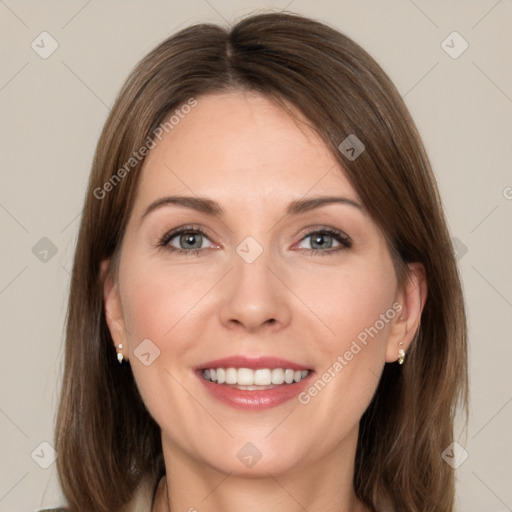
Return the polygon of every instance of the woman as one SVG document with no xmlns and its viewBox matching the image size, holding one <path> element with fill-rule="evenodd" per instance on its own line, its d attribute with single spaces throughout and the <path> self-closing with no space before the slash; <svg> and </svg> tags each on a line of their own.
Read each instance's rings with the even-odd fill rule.
<svg viewBox="0 0 512 512">
<path fill-rule="evenodd" d="M 59 477 L 70 511 L 284 510 L 411 511 L 452 511 L 454 504 L 454 474 L 440 455 L 452 443 L 454 415 L 467 407 L 466 325 L 461 286 L 436 184 L 418 133 L 395 87 L 373 59 L 351 40 L 326 25 L 295 15 L 279 13 L 248 16 L 229 31 L 213 25 L 194 25 L 167 39 L 139 63 L 121 90 L 98 142 L 77 244 L 68 311 L 65 369 L 56 433 Z"/>
</svg>

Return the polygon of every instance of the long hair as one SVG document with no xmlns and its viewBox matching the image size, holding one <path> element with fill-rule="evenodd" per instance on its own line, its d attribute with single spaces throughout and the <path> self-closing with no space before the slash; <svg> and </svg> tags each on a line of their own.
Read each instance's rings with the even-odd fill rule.
<svg viewBox="0 0 512 512">
<path fill-rule="evenodd" d="M 425 267 L 428 293 L 419 328 L 404 364 L 387 363 L 374 397 L 361 419 L 355 464 L 354 485 L 356 495 L 374 511 L 447 512 L 454 510 L 454 471 L 440 456 L 453 439 L 454 421 L 459 411 L 468 411 L 466 320 L 460 280 L 436 182 L 420 137 L 399 93 L 383 70 L 360 46 L 328 25 L 291 13 L 265 13 L 246 17 L 229 29 L 210 24 L 200 24 L 181 30 L 156 47 L 136 66 L 121 89 L 99 138 L 90 176 L 73 265 L 67 319 L 64 372 L 56 428 L 57 467 L 70 512 L 110 512 L 122 510 L 144 478 L 157 479 L 165 472 L 159 428 L 141 399 L 130 367 L 119 366 L 105 318 L 101 261 L 117 256 L 133 202 L 144 158 L 129 159 L 152 140 L 159 125 L 180 106 L 209 93 L 243 89 L 261 93 L 287 110 L 290 104 L 305 117 L 341 165 L 368 212 L 385 235 L 400 285 L 407 279 L 407 262 L 421 262 Z M 366 147 L 357 159 L 345 158 L 338 146 L 350 135 L 355 135 Z"/>
</svg>

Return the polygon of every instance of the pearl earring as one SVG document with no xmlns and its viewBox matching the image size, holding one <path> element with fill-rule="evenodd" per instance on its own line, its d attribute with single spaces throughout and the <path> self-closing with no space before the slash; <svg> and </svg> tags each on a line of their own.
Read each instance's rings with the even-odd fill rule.
<svg viewBox="0 0 512 512">
<path fill-rule="evenodd" d="M 119 344 L 118 347 L 117 357 L 119 364 L 123 364 L 124 360 L 124 357 L 121 351 L 123 347 L 123 345 L 121 344 Z"/>
</svg>

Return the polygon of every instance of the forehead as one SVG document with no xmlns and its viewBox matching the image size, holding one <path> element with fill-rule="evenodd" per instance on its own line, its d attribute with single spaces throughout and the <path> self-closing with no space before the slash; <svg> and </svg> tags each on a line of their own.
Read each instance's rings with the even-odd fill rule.
<svg viewBox="0 0 512 512">
<path fill-rule="evenodd" d="M 138 192 L 139 206 L 165 194 L 192 194 L 211 197 L 226 204 L 226 208 L 254 204 L 261 206 L 283 204 L 312 192 L 330 194 L 337 192 L 357 201 L 357 195 L 347 179 L 341 166 L 315 132 L 298 116 L 292 116 L 270 99 L 257 93 L 245 91 L 237 91 L 220 94 L 210 94 L 196 98 L 198 104 L 186 114 L 182 114 L 179 119 L 148 154 L 144 163 Z"/>
</svg>

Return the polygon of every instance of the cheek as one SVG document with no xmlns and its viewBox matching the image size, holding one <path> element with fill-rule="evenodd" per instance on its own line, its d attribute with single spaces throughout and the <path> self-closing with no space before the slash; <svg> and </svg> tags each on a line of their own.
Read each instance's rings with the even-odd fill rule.
<svg viewBox="0 0 512 512">
<path fill-rule="evenodd" d="M 397 312 L 393 305 L 396 289 L 396 280 L 391 261 L 384 258 L 376 258 L 370 263 L 351 266 L 345 271 L 330 274 L 325 286 L 311 286 L 312 282 L 306 282 L 303 291 L 310 290 L 308 298 L 311 309 L 319 312 L 320 320 L 332 331 L 317 344 L 322 364 L 316 379 L 298 399 L 306 407 L 325 432 L 332 434 L 325 437 L 333 440 L 341 432 L 347 433 L 357 423 L 369 404 L 376 390 L 385 359 L 386 341 L 391 323 Z"/>
<path fill-rule="evenodd" d="M 181 372 L 197 342 L 200 326 L 197 318 L 201 313 L 204 302 L 200 300 L 213 285 L 213 279 L 207 276 L 198 280 L 196 271 L 190 268 L 180 268 L 154 264 L 134 258 L 128 261 L 120 276 L 123 286 L 121 290 L 123 311 L 127 334 L 130 356 L 133 361 L 132 368 L 139 382 L 143 387 L 148 379 L 158 379 L 169 380 L 169 375 L 160 375 L 166 370 L 173 374 L 178 366 Z M 141 352 L 150 353 L 150 360 L 154 359 L 154 363 L 148 366 L 138 363 Z M 161 383 L 153 382 L 153 389 L 160 389 Z M 164 388 L 168 388 L 170 383 L 166 382 Z"/>
<path fill-rule="evenodd" d="M 123 290 L 123 310 L 132 346 L 131 352 L 139 341 L 145 338 L 151 339 L 161 350 L 172 341 L 173 349 L 177 355 L 185 348 L 187 341 L 191 338 L 183 331 L 194 326 L 193 319 L 201 312 L 201 301 L 215 283 L 215 279 L 207 273 L 203 273 L 199 280 L 197 269 L 181 267 L 151 266 L 146 262 L 138 267 L 145 269 L 130 276 L 129 269 L 125 280 L 125 286 Z M 179 337 L 175 336 L 177 332 L 181 333 Z"/>
<path fill-rule="evenodd" d="M 352 342 L 358 340 L 363 344 L 371 340 L 376 342 L 371 344 L 377 349 L 380 341 L 386 338 L 390 322 L 395 312 L 392 307 L 396 289 L 396 281 L 391 261 L 381 260 L 381 264 L 376 257 L 374 261 L 367 263 L 362 261 L 338 271 L 331 271 L 324 276 L 318 275 L 303 276 L 296 284 L 297 294 L 318 317 L 317 324 L 323 335 L 319 340 L 319 348 L 328 356 L 333 357 L 348 350 Z M 367 357 L 369 352 L 374 350 L 365 350 Z"/>
<path fill-rule="evenodd" d="M 184 410 L 196 422 L 201 422 L 204 411 L 191 407 L 191 401 L 184 389 L 192 389 L 189 372 L 192 361 L 198 361 L 192 356 L 198 349 L 197 344 L 202 326 L 198 316 L 204 314 L 205 300 L 201 300 L 218 279 L 208 276 L 198 279 L 196 270 L 190 264 L 189 269 L 152 265 L 145 261 L 143 265 L 138 266 L 132 261 L 127 264 L 121 279 L 124 286 L 122 290 L 124 316 L 127 329 L 131 366 L 139 391 L 146 406 L 159 425 L 165 425 L 169 433 L 178 438 L 187 438 L 187 422 L 183 420 Z M 149 364 L 138 358 L 142 353 L 149 353 Z"/>
</svg>

